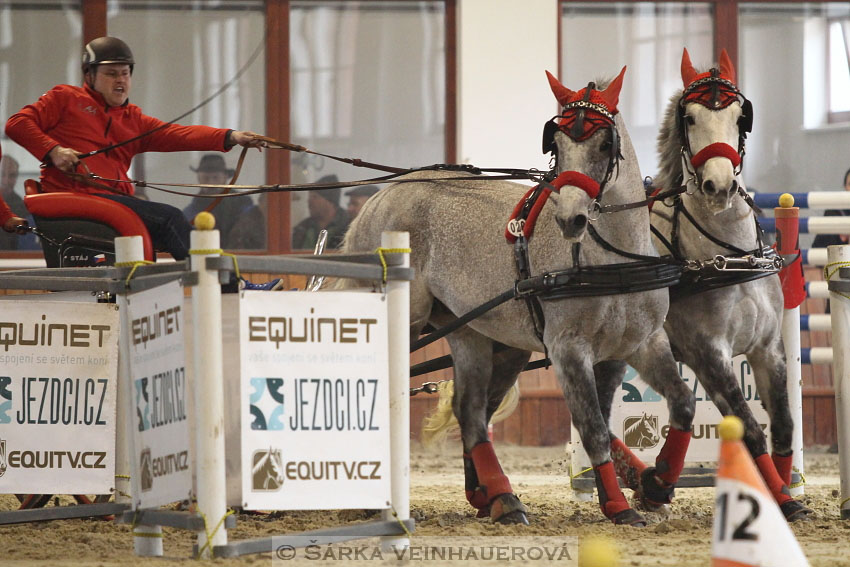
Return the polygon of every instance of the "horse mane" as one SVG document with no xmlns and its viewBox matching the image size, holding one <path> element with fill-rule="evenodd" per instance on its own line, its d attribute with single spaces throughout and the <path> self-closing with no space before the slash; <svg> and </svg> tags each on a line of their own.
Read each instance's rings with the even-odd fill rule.
<svg viewBox="0 0 850 567">
<path fill-rule="evenodd" d="M 676 116 L 678 109 L 678 103 L 684 89 L 680 89 L 669 100 L 665 113 L 661 129 L 657 138 L 657 151 L 659 159 L 659 171 L 653 179 L 653 186 L 662 189 L 670 189 L 680 184 L 679 178 L 682 172 L 681 157 L 681 147 Z"/>
</svg>

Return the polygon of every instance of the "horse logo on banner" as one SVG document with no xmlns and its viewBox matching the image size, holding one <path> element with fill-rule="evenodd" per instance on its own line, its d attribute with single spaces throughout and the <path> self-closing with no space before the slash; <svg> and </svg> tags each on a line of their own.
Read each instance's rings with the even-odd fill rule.
<svg viewBox="0 0 850 567">
<path fill-rule="evenodd" d="M 657 416 L 644 414 L 641 416 L 633 416 L 625 418 L 624 423 L 624 433 L 623 440 L 628 448 L 647 449 L 654 447 L 659 443 L 660 439 L 658 431 L 658 420 Z"/>
<path fill-rule="evenodd" d="M 140 458 L 141 480 L 141 490 L 145 492 L 152 490 L 154 477 L 152 467 L 152 460 L 150 448 L 145 448 L 141 453 Z"/>
<path fill-rule="evenodd" d="M 253 478 L 252 487 L 254 491 L 276 491 L 280 489 L 284 481 L 282 455 L 280 449 L 274 449 L 270 447 L 269 450 L 256 451 L 253 455 L 253 465 L 252 470 Z"/>
<path fill-rule="evenodd" d="M 7 468 L 6 447 L 6 440 L 0 438 L 0 478 L 4 475 Z"/>
</svg>

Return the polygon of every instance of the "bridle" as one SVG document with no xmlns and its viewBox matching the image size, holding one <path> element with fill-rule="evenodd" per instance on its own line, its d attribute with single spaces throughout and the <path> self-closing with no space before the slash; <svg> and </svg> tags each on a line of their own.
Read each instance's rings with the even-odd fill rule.
<svg viewBox="0 0 850 567">
<path fill-rule="evenodd" d="M 585 191 L 595 204 L 601 201 L 605 187 L 614 175 L 614 170 L 619 167 L 619 162 L 622 158 L 620 139 L 615 122 L 614 114 L 605 107 L 590 100 L 591 94 L 596 88 L 595 82 L 589 82 L 581 99 L 564 104 L 560 114 L 547 121 L 544 126 L 542 146 L 543 153 L 551 153 L 556 162 L 558 150 L 555 135 L 559 130 L 576 142 L 580 142 L 587 139 L 599 129 L 608 129 L 611 137 L 606 173 L 601 180 L 594 180 L 584 173 L 573 171 L 576 181 L 574 185 Z"/>
<path fill-rule="evenodd" d="M 742 172 L 745 152 L 745 144 L 747 135 L 752 129 L 753 116 L 752 103 L 741 92 L 734 83 L 720 76 L 718 69 L 712 68 L 707 76 L 694 81 L 685 88 L 677 104 L 676 125 L 679 134 L 681 150 L 684 166 L 690 179 L 695 182 L 697 187 L 702 187 L 702 180 L 699 171 L 708 159 L 719 157 L 729 159 L 733 166 L 736 177 Z M 694 154 L 691 147 L 685 110 L 687 103 L 698 103 L 712 111 L 722 110 L 737 101 L 742 107 L 742 114 L 738 121 L 738 145 L 736 149 L 725 143 L 720 142 L 711 144 Z"/>
</svg>

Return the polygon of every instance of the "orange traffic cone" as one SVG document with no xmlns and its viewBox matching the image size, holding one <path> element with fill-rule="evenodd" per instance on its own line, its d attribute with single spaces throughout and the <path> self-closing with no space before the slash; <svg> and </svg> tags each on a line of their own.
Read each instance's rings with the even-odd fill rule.
<svg viewBox="0 0 850 567">
<path fill-rule="evenodd" d="M 712 547 L 712 567 L 809 567 L 808 562 L 800 546 L 741 440 L 744 430 L 743 422 L 735 416 L 727 416 L 721 422 L 718 430 L 722 440 L 717 477 Z"/>
</svg>

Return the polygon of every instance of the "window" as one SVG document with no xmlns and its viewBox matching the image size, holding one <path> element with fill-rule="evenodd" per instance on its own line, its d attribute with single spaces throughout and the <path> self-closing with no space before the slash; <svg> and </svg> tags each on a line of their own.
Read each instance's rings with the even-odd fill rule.
<svg viewBox="0 0 850 567">
<path fill-rule="evenodd" d="M 711 3 L 656 2 L 610 3 L 569 2 L 562 4 L 561 82 L 573 90 L 583 88 L 590 80 L 615 76 L 624 64 L 628 66 L 618 106 L 624 118 L 642 170 L 651 175 L 657 168 L 655 141 L 669 98 L 682 87 L 680 68 L 683 47 L 687 47 L 694 65 L 701 69 L 713 64 L 713 12 Z M 598 38 L 607 38 L 603 43 Z"/>
<path fill-rule="evenodd" d="M 5 120 L 24 106 L 33 102 L 43 93 L 59 83 L 80 84 L 81 18 L 78 2 L 46 2 L 42 0 L 30 0 L 25 3 L 0 3 L 0 114 Z M 39 159 L 4 136 L 0 127 L 3 162 L 0 167 L 13 168 L 17 162 L 17 176 L 0 177 L 0 193 L 16 214 L 25 218 L 29 217 L 22 200 L 24 180 L 39 178 Z M 0 250 L 40 250 L 40 246 L 32 235 L 21 237 L 0 231 Z"/>
<path fill-rule="evenodd" d="M 187 111 L 219 90 L 239 73 L 243 73 L 238 80 L 200 109 L 179 121 L 180 124 L 201 124 L 217 127 L 261 132 L 265 130 L 264 4 L 260 1 L 231 0 L 227 1 L 182 3 L 153 0 L 110 0 L 107 11 L 109 34 L 122 38 L 132 49 L 136 63 L 130 100 L 141 107 L 146 114 L 168 121 Z M 265 212 L 264 199 L 255 196 L 223 199 L 213 212 L 222 231 L 222 246 L 226 249 L 264 249 L 266 240 L 265 222 L 251 203 L 258 205 L 261 212 Z M 205 183 L 194 170 L 199 168 L 204 152 L 151 153 L 136 156 L 130 176 L 152 182 Z M 265 160 L 267 153 L 253 150 L 246 158 L 237 183 L 250 185 L 265 184 Z M 147 189 L 147 197 L 182 208 L 189 218 L 207 206 L 211 199 L 183 197 Z M 234 169 L 239 155 L 238 147 L 226 154 L 214 153 L 223 157 L 226 170 Z M 226 222 L 234 217 L 249 218 L 256 222 L 244 223 Z M 231 176 L 225 175 L 222 183 L 227 183 Z M 196 189 L 188 188 L 185 192 L 196 193 Z"/>
<path fill-rule="evenodd" d="M 443 2 L 372 1 L 362 2 L 311 1 L 292 3 L 290 19 L 290 76 L 292 141 L 323 153 L 403 167 L 443 162 L 445 152 L 445 6 Z M 330 174 L 341 180 L 362 179 L 383 174 L 372 170 L 357 168 L 307 154 L 294 154 L 292 158 L 292 183 L 311 183 Z M 309 216 L 307 192 L 291 194 L 291 221 L 293 227 Z M 344 189 L 340 196 L 327 191 L 339 215 L 349 200 Z M 293 248 L 313 248 L 312 242 L 293 242 Z"/>
<path fill-rule="evenodd" d="M 850 122 L 850 18 L 843 18 L 828 22 L 828 61 L 829 95 L 828 122 Z"/>
</svg>

